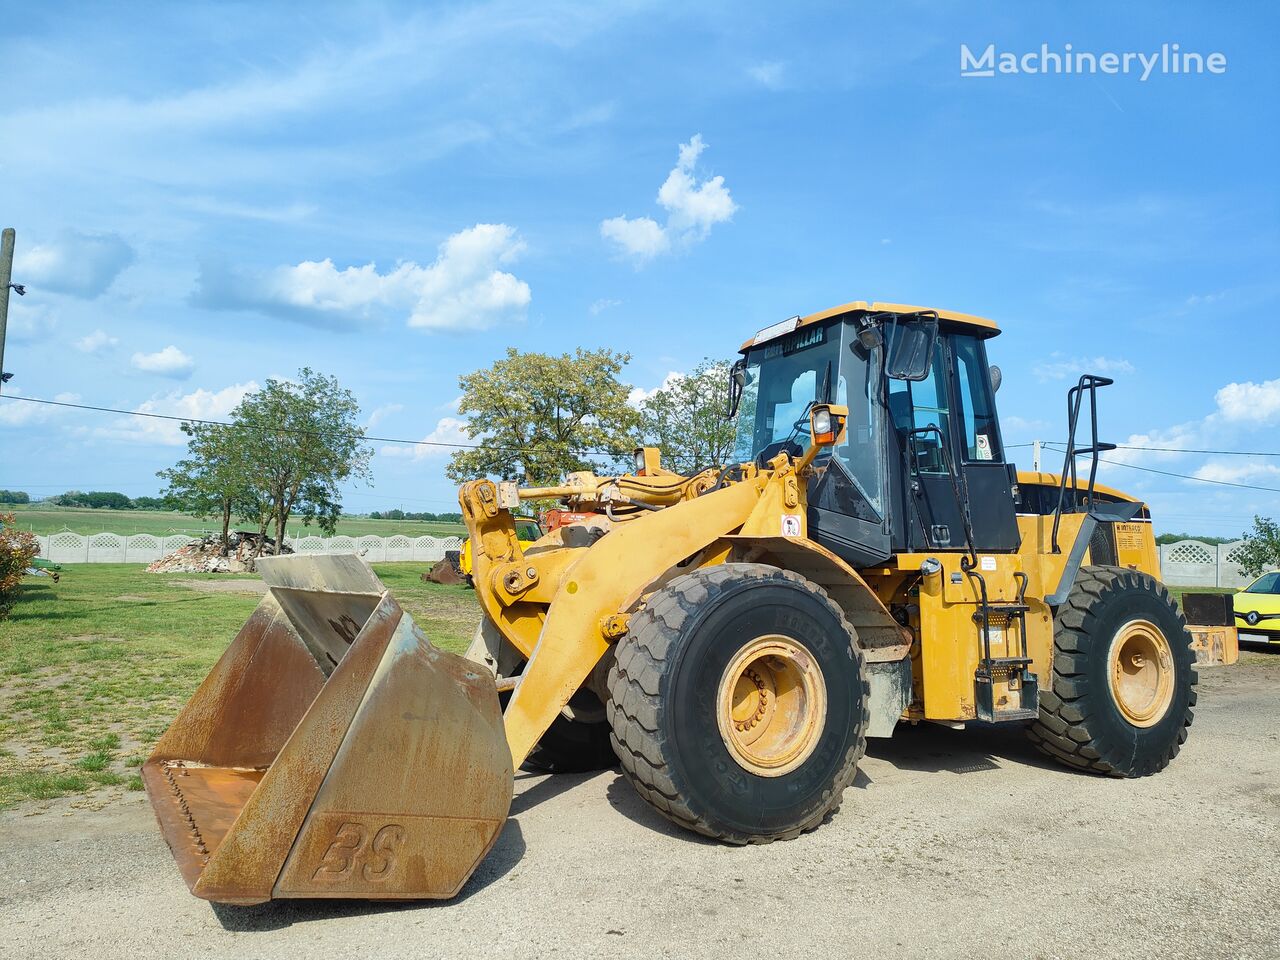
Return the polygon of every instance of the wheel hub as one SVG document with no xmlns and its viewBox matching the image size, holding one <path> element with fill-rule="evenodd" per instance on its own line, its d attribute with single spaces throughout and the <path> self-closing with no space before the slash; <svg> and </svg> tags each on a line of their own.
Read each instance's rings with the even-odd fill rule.
<svg viewBox="0 0 1280 960">
<path fill-rule="evenodd" d="M 722 675 L 717 696 L 717 720 L 722 739 L 736 762 L 751 773 L 769 777 L 781 776 L 800 766 L 815 749 L 825 724 L 827 697 L 824 679 L 808 650 L 792 638 L 770 634 L 755 639 L 739 650 Z"/>
<path fill-rule="evenodd" d="M 1135 620 L 1123 625 L 1113 638 L 1109 652 L 1108 675 L 1112 697 L 1124 718 L 1134 726 L 1149 727 L 1158 722 L 1166 713 L 1172 701 L 1174 686 L 1174 671 L 1172 651 L 1168 640 L 1157 626 L 1147 620 Z"/>
</svg>

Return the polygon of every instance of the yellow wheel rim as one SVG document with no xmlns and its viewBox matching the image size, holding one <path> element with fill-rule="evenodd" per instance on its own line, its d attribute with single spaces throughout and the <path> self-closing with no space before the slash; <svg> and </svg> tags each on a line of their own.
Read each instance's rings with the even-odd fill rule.
<svg viewBox="0 0 1280 960">
<path fill-rule="evenodd" d="M 731 755 L 740 766 L 758 776 L 779 777 L 799 767 L 813 752 L 824 728 L 827 709 L 827 695 L 824 679 L 810 653 L 795 640 L 771 633 L 747 643 L 735 656 L 721 677 L 716 701 L 719 731 Z"/>
<path fill-rule="evenodd" d="M 1166 713 L 1172 700 L 1174 685 L 1174 668 L 1171 646 L 1162 631 L 1149 620 L 1132 620 L 1120 628 L 1111 642 L 1108 662 L 1110 687 L 1113 699 L 1126 720 L 1136 727 L 1150 727 L 1159 721 Z"/>
</svg>

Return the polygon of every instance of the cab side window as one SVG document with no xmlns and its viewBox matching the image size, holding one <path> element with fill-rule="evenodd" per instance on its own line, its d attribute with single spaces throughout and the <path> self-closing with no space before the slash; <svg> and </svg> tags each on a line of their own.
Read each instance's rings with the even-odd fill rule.
<svg viewBox="0 0 1280 960">
<path fill-rule="evenodd" d="M 946 474 L 947 470 L 942 446 L 951 440 L 951 414 L 945 379 L 942 375 L 944 359 L 943 340 L 939 338 L 927 379 L 918 382 L 891 380 L 889 386 L 888 402 L 891 418 L 904 443 L 912 448 L 915 461 L 921 473 Z"/>
<path fill-rule="evenodd" d="M 983 359 L 984 355 L 977 337 L 957 336 L 953 340 L 953 350 L 963 425 L 963 442 L 967 461 L 1003 461 L 996 421 L 989 369 Z"/>
</svg>

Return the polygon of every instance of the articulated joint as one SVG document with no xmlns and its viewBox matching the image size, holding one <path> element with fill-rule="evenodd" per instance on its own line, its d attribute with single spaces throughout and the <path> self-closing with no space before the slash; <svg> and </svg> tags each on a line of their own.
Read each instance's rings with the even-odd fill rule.
<svg viewBox="0 0 1280 960">
<path fill-rule="evenodd" d="M 540 576 L 535 566 L 522 562 L 517 562 L 496 566 L 492 575 L 495 584 L 500 584 L 502 592 L 514 600 L 537 584 Z"/>
</svg>

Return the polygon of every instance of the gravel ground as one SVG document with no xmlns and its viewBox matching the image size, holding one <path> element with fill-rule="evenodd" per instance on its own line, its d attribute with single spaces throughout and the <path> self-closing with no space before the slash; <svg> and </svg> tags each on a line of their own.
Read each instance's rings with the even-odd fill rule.
<svg viewBox="0 0 1280 960">
<path fill-rule="evenodd" d="M 250 908 L 220 908 L 189 897 L 139 795 L 93 813 L 58 804 L 36 816 L 28 806 L 0 816 L 0 956 L 53 958 L 94 956 L 185 957 L 742 956 L 1280 957 L 1280 655 L 1253 652 L 1234 668 L 1202 672 L 1200 705 L 1188 745 L 1165 774 L 1137 781 L 1114 781 L 1076 774 L 1042 762 L 1016 730 L 916 728 L 874 745 L 838 816 L 817 832 L 788 843 L 740 849 L 700 842 L 656 817 L 613 770 L 589 776 L 519 776 L 511 820 L 494 851 L 454 902 L 402 905 L 323 901 L 281 902 Z"/>
</svg>

